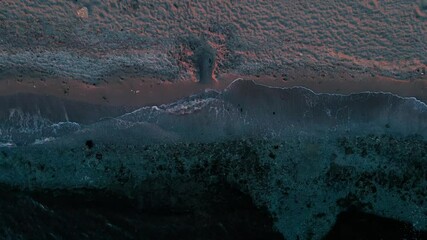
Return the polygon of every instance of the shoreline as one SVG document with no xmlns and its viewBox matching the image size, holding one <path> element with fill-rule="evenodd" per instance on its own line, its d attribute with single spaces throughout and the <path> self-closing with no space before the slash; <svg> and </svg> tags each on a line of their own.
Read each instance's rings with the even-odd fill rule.
<svg viewBox="0 0 427 240">
<path fill-rule="evenodd" d="M 159 105 L 173 102 L 185 97 L 205 91 L 206 89 L 223 90 L 236 79 L 252 80 L 259 84 L 275 87 L 289 88 L 298 86 L 307 88 L 317 93 L 346 94 L 365 92 L 388 92 L 403 97 L 414 97 L 427 104 L 427 76 L 422 76 L 415 80 L 407 81 L 379 75 L 375 76 L 369 73 L 355 73 L 344 69 L 333 72 L 321 72 L 314 70 L 295 69 L 284 74 L 256 75 L 246 75 L 234 73 L 225 73 L 217 75 L 217 80 L 209 83 L 200 83 L 189 80 L 185 80 L 174 82 L 159 80 L 153 78 L 135 77 L 130 78 L 122 77 L 111 77 L 98 84 L 87 83 L 80 80 L 60 79 L 52 77 L 46 78 L 22 77 L 17 81 L 14 76 L 4 76 L 0 81 L 0 96 L 9 96 L 18 94 L 27 93 L 44 96 L 53 96 L 61 99 L 106 106 L 134 108 L 153 105 Z"/>
</svg>

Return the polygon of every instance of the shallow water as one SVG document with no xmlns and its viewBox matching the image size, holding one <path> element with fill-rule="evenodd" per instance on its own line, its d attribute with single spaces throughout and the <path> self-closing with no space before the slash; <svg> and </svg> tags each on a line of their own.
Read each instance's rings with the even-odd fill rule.
<svg viewBox="0 0 427 240">
<path fill-rule="evenodd" d="M 379 232 L 383 223 L 402 227 L 401 236 L 415 236 L 427 228 L 427 190 L 427 143 L 425 139 L 427 128 L 427 106 L 414 98 L 405 98 L 387 93 L 363 93 L 347 95 L 317 94 L 305 88 L 272 88 L 249 81 L 237 80 L 222 92 L 210 91 L 169 104 L 141 108 L 122 115 L 103 119 L 94 123 L 56 122 L 41 112 L 35 113 L 13 112 L 2 123 L 2 146 L 0 158 L 0 183 L 18 190 L 12 195 L 14 199 L 22 199 L 24 205 L 42 208 L 33 193 L 47 194 L 43 200 L 61 209 L 78 203 L 60 202 L 69 198 L 79 202 L 95 193 L 95 200 L 104 196 L 107 203 L 118 201 L 117 197 L 132 205 L 120 214 L 119 218 L 131 218 L 130 223 L 105 235 L 128 233 L 130 238 L 156 235 L 185 233 L 202 238 L 217 238 L 221 235 L 235 240 L 237 233 L 256 236 L 244 229 L 250 229 L 260 236 L 282 236 L 287 239 L 349 236 L 336 229 L 349 228 L 342 221 L 373 221 Z M 90 223 L 96 226 L 111 214 L 84 206 Z M 43 234 L 68 234 L 66 229 L 54 230 L 41 226 Z M 102 236 L 103 232 L 79 225 L 82 233 Z M 170 215 L 158 217 L 163 211 L 185 213 L 180 219 Z M 150 226 L 149 221 L 165 221 L 166 227 Z M 62 218 L 63 211 L 57 216 L 54 210 L 49 219 Z M 359 222 L 366 234 L 373 229 Z M 16 228 L 4 230 L 6 234 L 15 234 Z M 64 217 L 66 221 L 78 221 L 73 218 Z M 249 227 L 256 222 L 260 228 Z M 33 218 L 44 218 L 42 213 Z M 201 220 L 193 215 L 202 214 Z M 139 209 L 135 216 L 132 209 Z M 57 190 L 61 200 L 55 197 Z M 132 227 L 138 230 L 123 230 Z M 342 213 L 350 210 L 357 212 Z"/>
</svg>

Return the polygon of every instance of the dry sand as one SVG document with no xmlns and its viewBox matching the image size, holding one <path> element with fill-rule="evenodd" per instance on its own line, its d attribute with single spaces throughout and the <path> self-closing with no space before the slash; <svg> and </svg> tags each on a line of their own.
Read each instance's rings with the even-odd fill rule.
<svg viewBox="0 0 427 240">
<path fill-rule="evenodd" d="M 68 1 L 41 0 L 27 1 L 2 0 L 0 4 L 0 95 L 9 95 L 20 92 L 57 96 L 65 99 L 105 105 L 124 106 L 142 106 L 169 102 L 207 88 L 222 89 L 236 78 L 253 79 L 261 83 L 283 87 L 304 86 L 318 92 L 345 93 L 368 91 L 385 91 L 426 100 L 427 36 L 427 8 L 424 0 L 412 1 L 401 0 L 385 1 L 368 0 L 360 1 L 329 0 L 321 1 L 192 1 L 188 0 L 180 1 L 161 0 L 137 1 L 96 0 Z"/>
</svg>

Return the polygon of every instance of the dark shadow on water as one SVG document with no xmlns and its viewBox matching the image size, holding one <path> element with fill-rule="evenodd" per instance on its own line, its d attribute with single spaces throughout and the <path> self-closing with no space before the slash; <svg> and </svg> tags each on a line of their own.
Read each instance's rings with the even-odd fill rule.
<svg viewBox="0 0 427 240">
<path fill-rule="evenodd" d="M 55 191 L 32 193 L 24 193 L 12 190 L 3 190 L 0 195 L 0 238 L 9 236 L 11 240 L 20 237 L 27 239 L 175 239 L 283 239 L 283 237 L 273 229 L 273 222 L 266 211 L 255 206 L 249 197 L 226 185 L 218 185 L 212 187 L 211 191 L 198 200 L 211 202 L 207 205 L 205 203 L 200 204 L 207 207 L 198 210 L 196 206 L 192 209 L 175 211 L 171 209 L 161 209 L 151 210 L 140 206 L 138 201 L 104 191 L 83 189 L 68 191 Z"/>
<path fill-rule="evenodd" d="M 411 224 L 393 219 L 378 216 L 353 210 L 349 210 L 341 213 L 338 215 L 337 220 L 334 226 L 324 239 L 327 240 L 360 240 L 377 239 L 392 240 L 397 239 L 418 240 L 427 239 L 427 232 L 414 230 Z"/>
<path fill-rule="evenodd" d="M 0 239 L 284 239 L 273 227 L 273 220 L 266 210 L 255 206 L 249 196 L 226 184 L 217 184 L 209 187 L 207 193 L 198 195 L 196 199 L 187 199 L 194 202 L 193 207 L 177 208 L 142 206 L 140 201 L 123 195 L 102 190 L 84 189 L 42 191 L 28 193 L 0 186 Z M 415 231 L 410 224 L 396 220 L 352 210 L 339 213 L 336 223 L 324 239 L 360 240 L 365 239 L 427 239 L 427 232 Z"/>
</svg>

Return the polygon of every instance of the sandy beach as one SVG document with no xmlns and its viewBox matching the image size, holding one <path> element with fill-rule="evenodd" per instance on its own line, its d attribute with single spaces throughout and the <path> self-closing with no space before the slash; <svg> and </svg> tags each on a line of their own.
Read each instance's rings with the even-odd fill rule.
<svg viewBox="0 0 427 240">
<path fill-rule="evenodd" d="M 30 3 L 6 0 L 0 5 L 0 95 L 8 95 L 20 92 L 50 95 L 70 100 L 117 106 L 140 106 L 166 103 L 208 89 L 223 89 L 236 78 L 255 80 L 260 83 L 281 87 L 304 86 L 318 92 L 341 93 L 345 94 L 364 91 L 383 91 L 405 96 L 413 96 L 423 100 L 427 99 L 426 87 L 427 51 L 427 3 L 422 0 L 411 2 L 400 0 L 383 2 L 373 1 L 350 2 L 334 0 L 298 3 L 289 1 L 274 2 L 262 1 L 232 3 L 218 0 L 212 1 L 117 1 L 109 0 L 64 2 L 46 1 L 34 1 Z"/>
<path fill-rule="evenodd" d="M 300 0 L 79 0 L 69 1 L 47 0 L 0 0 L 0 208 L 0 239 L 314 239 L 427 239 L 427 103 L 427 71 L 427 0 Z M 211 89 L 224 92 L 220 94 L 211 91 L 199 96 L 191 96 Z"/>
</svg>

